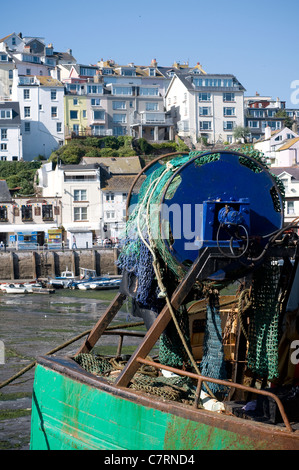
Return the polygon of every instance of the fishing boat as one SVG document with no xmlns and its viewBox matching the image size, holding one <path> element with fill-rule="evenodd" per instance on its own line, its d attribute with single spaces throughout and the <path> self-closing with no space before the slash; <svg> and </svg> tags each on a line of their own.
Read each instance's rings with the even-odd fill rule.
<svg viewBox="0 0 299 470">
<path fill-rule="evenodd" d="M 118 293 L 75 354 L 64 357 L 41 357 L 37 359 L 32 403 L 31 450 L 50 450 L 91 449 L 116 451 L 131 450 L 167 451 L 208 450 L 299 450 L 298 349 L 299 332 L 296 328 L 299 316 L 298 218 L 288 225 L 283 224 L 283 185 L 270 172 L 259 157 L 232 151 L 212 153 L 169 154 L 148 164 L 136 178 L 128 195 L 126 239 L 118 261 L 123 274 Z M 128 299 L 132 305 L 132 315 L 143 319 L 146 330 L 131 356 L 122 355 L 123 331 L 114 357 L 98 355 L 95 348 L 109 332 L 108 327 Z M 186 229 L 184 216 L 180 221 L 168 217 L 170 209 L 185 209 L 189 201 L 199 205 L 197 215 L 192 214 L 194 231 Z M 137 181 L 145 176 L 140 192 L 134 191 Z"/>
<path fill-rule="evenodd" d="M 63 288 L 68 286 L 69 285 L 79 277 L 74 276 L 74 272 L 67 269 L 61 273 L 61 276 L 57 276 L 54 278 L 49 279 L 49 285 L 53 286 L 53 288 Z"/>
</svg>

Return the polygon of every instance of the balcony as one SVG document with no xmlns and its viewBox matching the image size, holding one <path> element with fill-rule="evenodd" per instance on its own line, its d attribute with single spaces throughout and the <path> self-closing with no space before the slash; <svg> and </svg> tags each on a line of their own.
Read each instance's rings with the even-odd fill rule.
<svg viewBox="0 0 299 470">
<path fill-rule="evenodd" d="M 135 125 L 148 125 L 152 126 L 154 125 L 171 126 L 174 124 L 172 118 L 166 118 L 165 113 L 153 112 L 143 112 L 145 113 L 140 113 L 139 117 L 135 118 L 131 118 L 130 125 L 134 126 Z"/>
</svg>

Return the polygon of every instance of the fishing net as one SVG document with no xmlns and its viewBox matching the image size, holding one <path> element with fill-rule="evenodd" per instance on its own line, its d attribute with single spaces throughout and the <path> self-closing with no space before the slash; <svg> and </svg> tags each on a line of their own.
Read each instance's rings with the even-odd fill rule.
<svg viewBox="0 0 299 470">
<path fill-rule="evenodd" d="M 159 351 L 159 359 L 162 364 L 172 367 L 190 367 L 190 361 L 181 340 L 175 325 L 174 322 L 170 322 L 160 338 Z M 188 347 L 191 351 L 191 346 L 189 328 L 189 320 L 187 310 L 185 306 L 181 306 L 179 310 L 175 312 L 176 317 L 181 331 L 184 337 Z"/>
<path fill-rule="evenodd" d="M 74 360 L 83 368 L 93 374 L 103 375 L 108 373 L 112 371 L 114 367 L 112 363 L 107 358 L 96 356 L 92 354 L 86 353 L 79 353 L 78 355 L 74 356 Z"/>
<path fill-rule="evenodd" d="M 252 303 L 249 318 L 249 324 L 248 337 L 249 341 L 248 358 L 248 368 L 261 377 L 266 377 L 270 380 L 278 376 L 278 357 L 279 313 L 279 266 L 269 262 L 261 267 L 254 273 L 253 278 L 251 298 Z"/>
<path fill-rule="evenodd" d="M 157 282 L 157 278 L 153 265 L 158 260 L 161 277 L 166 287 L 173 290 L 186 274 L 187 267 L 183 267 L 171 253 L 172 235 L 168 225 L 160 225 L 160 207 L 163 197 L 170 199 L 179 186 L 181 181 L 180 175 L 176 176 L 168 187 L 166 195 L 165 189 L 173 175 L 179 168 L 190 160 L 195 158 L 194 165 L 201 166 L 219 160 L 221 151 L 204 155 L 204 151 L 195 151 L 186 156 L 179 156 L 160 166 L 147 176 L 140 189 L 137 204 L 131 210 L 123 236 L 123 246 L 117 262 L 120 269 L 138 278 L 136 300 L 141 306 L 159 312 L 164 304 L 163 299 L 159 298 L 160 289 Z M 250 350 L 250 367 L 259 372 L 268 373 L 273 377 L 276 373 L 276 359 L 270 358 L 271 353 L 276 353 L 275 349 L 277 339 L 276 324 L 277 312 L 273 310 L 275 299 L 273 284 L 273 271 L 266 273 L 266 277 L 261 276 L 262 288 L 256 283 L 253 311 L 255 315 L 251 325 Z M 201 366 L 202 374 L 215 378 L 226 379 L 220 323 L 219 307 L 215 303 L 208 306 L 207 311 L 207 329 L 205 342 L 203 362 Z M 182 341 L 178 336 L 175 326 L 171 324 L 165 331 L 160 340 L 160 359 L 162 363 L 178 367 L 188 363 Z M 263 154 L 250 147 L 243 149 L 228 149 L 232 152 L 241 151 L 245 156 L 239 156 L 240 163 L 255 172 L 261 172 L 263 168 L 268 169 L 264 162 Z M 190 345 L 189 331 L 187 327 L 188 317 L 185 309 L 181 309 L 176 314 L 183 331 L 186 342 Z M 273 194 L 271 193 L 275 210 L 282 211 L 279 194 L 273 185 Z M 283 183 L 276 176 L 272 174 L 282 195 L 284 195 Z M 224 392 L 224 388 L 213 386 L 219 392 Z M 252 157 L 252 160 L 245 157 Z"/>
<path fill-rule="evenodd" d="M 200 367 L 202 376 L 210 377 L 215 379 L 226 380 L 227 376 L 224 358 L 223 337 L 222 333 L 218 294 L 213 294 L 209 296 L 209 300 L 207 304 L 206 323 L 205 333 L 204 337 L 203 356 Z M 209 388 L 214 394 L 217 393 L 226 394 L 228 391 L 227 387 L 217 384 L 209 383 Z"/>
</svg>

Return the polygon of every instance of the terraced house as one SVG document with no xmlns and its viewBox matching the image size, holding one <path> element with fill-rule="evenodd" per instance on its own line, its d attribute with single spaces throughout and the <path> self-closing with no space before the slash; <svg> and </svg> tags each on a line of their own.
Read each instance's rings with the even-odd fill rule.
<svg viewBox="0 0 299 470">
<path fill-rule="evenodd" d="M 186 73 L 175 73 L 167 90 L 165 98 L 166 105 L 166 109 L 172 116 L 177 127 L 178 133 L 182 138 L 189 137 L 194 144 L 204 137 L 210 143 L 224 142 L 231 143 L 234 141 L 233 134 L 235 127 L 244 125 L 244 93 L 245 89 L 234 75 L 205 74 L 195 69 Z"/>
</svg>

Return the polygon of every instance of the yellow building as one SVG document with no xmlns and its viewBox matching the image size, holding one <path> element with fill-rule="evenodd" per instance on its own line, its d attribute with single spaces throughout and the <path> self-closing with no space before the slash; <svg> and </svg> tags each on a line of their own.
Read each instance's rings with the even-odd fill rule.
<svg viewBox="0 0 299 470">
<path fill-rule="evenodd" d="M 64 100 L 65 122 L 65 138 L 71 137 L 73 135 L 88 135 L 89 131 L 88 130 L 89 128 L 87 124 L 87 101 L 86 96 L 82 95 L 73 95 L 65 95 Z"/>
</svg>

